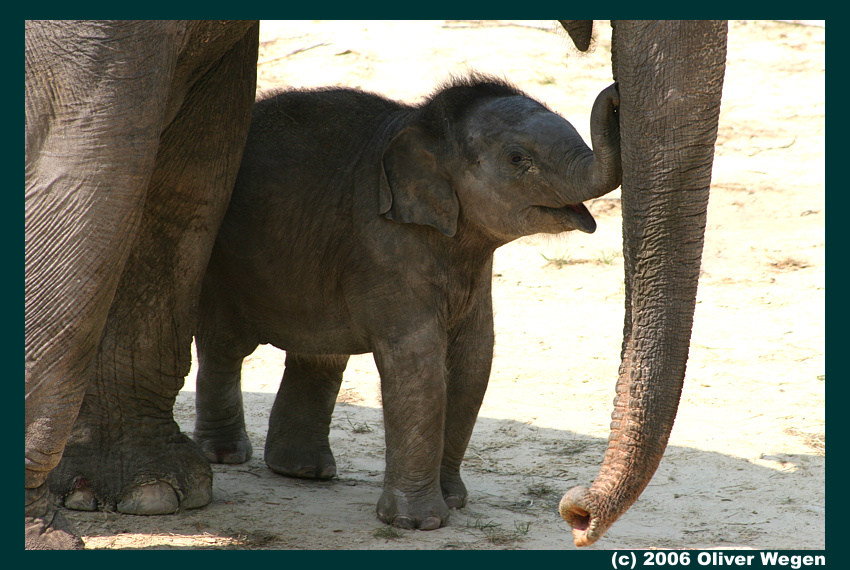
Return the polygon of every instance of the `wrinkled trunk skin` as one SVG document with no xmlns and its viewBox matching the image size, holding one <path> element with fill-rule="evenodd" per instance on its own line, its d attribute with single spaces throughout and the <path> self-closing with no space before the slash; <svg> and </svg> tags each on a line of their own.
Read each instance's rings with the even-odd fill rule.
<svg viewBox="0 0 850 570">
<path fill-rule="evenodd" d="M 619 82 L 621 99 L 620 118 L 623 176 L 622 192 L 626 306 L 622 356 L 608 446 L 599 474 L 589 489 L 576 487 L 563 496 L 559 511 L 572 527 L 576 546 L 592 545 L 634 503 L 654 474 L 664 452 L 678 408 L 688 354 L 702 250 L 714 147 L 717 131 L 726 49 L 726 22 L 665 22 L 614 22 L 612 46 L 615 79 Z"/>
<path fill-rule="evenodd" d="M 564 136 L 564 147 L 559 151 L 571 159 L 566 161 L 561 176 L 565 181 L 575 181 L 576 191 L 570 193 L 569 200 L 576 202 L 583 202 L 598 198 L 618 188 L 622 181 L 622 173 L 619 118 L 618 111 L 620 100 L 617 84 L 614 83 L 602 91 L 595 100 L 590 115 L 591 140 L 592 150 L 579 138 L 579 145 L 574 144 L 575 140 Z"/>
<path fill-rule="evenodd" d="M 586 198 L 582 200 L 594 199 L 618 188 L 622 182 L 622 169 L 619 118 L 619 107 L 620 103 L 618 87 L 616 83 L 603 90 L 597 97 L 592 108 L 590 120 L 591 130 L 591 142 L 593 149 L 593 158 L 592 163 L 588 170 L 589 174 L 587 185 L 588 190 L 593 193 L 593 198 Z"/>
</svg>

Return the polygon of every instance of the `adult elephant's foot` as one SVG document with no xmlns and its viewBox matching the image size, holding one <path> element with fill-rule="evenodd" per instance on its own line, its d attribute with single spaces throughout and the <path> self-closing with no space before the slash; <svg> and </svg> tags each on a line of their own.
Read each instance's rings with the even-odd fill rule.
<svg viewBox="0 0 850 570">
<path fill-rule="evenodd" d="M 201 429 L 196 425 L 193 438 L 209 461 L 213 463 L 230 464 L 238 464 L 246 462 L 252 457 L 253 449 L 249 438 L 244 428 L 221 430 L 207 430 Z"/>
<path fill-rule="evenodd" d="M 449 514 L 449 508 L 439 491 L 422 494 L 416 493 L 405 493 L 401 491 L 386 486 L 377 506 L 377 513 L 380 520 L 387 524 L 406 529 L 434 530 L 443 526 L 448 522 Z"/>
<path fill-rule="evenodd" d="M 205 506 L 212 500 L 212 473 L 209 462 L 195 443 L 179 431 L 175 423 L 173 433 L 166 437 L 154 438 L 141 435 L 131 436 L 124 431 L 123 437 L 113 438 L 93 437 L 83 438 L 75 426 L 75 434 L 69 441 L 59 466 L 50 473 L 49 482 L 52 491 L 61 498 L 65 508 L 76 510 L 114 510 L 122 513 L 138 515 L 173 514 L 180 508 L 189 509 Z"/>
<path fill-rule="evenodd" d="M 275 472 L 287 476 L 304 478 L 329 479 L 337 475 L 337 471 L 335 460 L 326 436 L 318 436 L 315 440 L 308 437 L 298 438 L 276 436 L 270 429 L 267 439 L 264 454 L 266 465 Z"/>
</svg>

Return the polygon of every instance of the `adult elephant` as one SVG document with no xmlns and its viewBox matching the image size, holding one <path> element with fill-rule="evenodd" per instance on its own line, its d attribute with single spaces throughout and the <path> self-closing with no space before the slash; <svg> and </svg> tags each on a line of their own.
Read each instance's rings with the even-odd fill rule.
<svg viewBox="0 0 850 570">
<path fill-rule="evenodd" d="M 726 21 L 612 21 L 612 73 L 619 84 L 622 167 L 622 198 L 626 296 L 624 338 L 608 446 L 599 474 L 589 489 L 576 486 L 561 499 L 560 513 L 572 527 L 575 545 L 585 546 L 597 541 L 617 518 L 631 506 L 651 479 L 665 450 L 678 407 L 687 360 L 703 244 L 707 206 L 725 66 L 727 26 Z M 591 21 L 560 21 L 580 50 L 588 49 L 591 32 Z"/>
<path fill-rule="evenodd" d="M 205 459 L 178 429 L 170 411 L 188 368 L 194 304 L 203 270 L 236 173 L 247 128 L 255 78 L 257 31 L 255 23 L 26 23 L 26 47 L 26 546 L 32 548 L 65 548 L 82 546 L 48 499 L 47 480 L 70 508 L 114 507 L 123 512 L 152 514 L 205 505 L 211 495 L 211 474 Z M 615 22 L 612 45 L 614 77 L 619 81 L 626 281 L 626 315 L 621 366 L 609 445 L 599 476 L 589 489 L 575 488 L 561 500 L 561 513 L 572 526 L 576 545 L 591 545 L 635 501 L 652 476 L 666 447 L 681 392 L 694 308 L 725 60 L 726 25 L 722 22 Z M 581 50 L 589 45 L 590 22 L 562 22 Z"/>
<path fill-rule="evenodd" d="M 205 458 L 174 422 L 171 408 L 189 370 L 194 314 L 201 278 L 238 171 L 255 93 L 259 26 L 257 22 L 30 22 L 25 23 L 25 544 L 27 548 L 78 548 L 83 545 L 51 503 L 47 486 L 71 508 L 115 508 L 124 513 L 153 514 L 206 505 L 211 497 L 211 470 Z"/>
</svg>

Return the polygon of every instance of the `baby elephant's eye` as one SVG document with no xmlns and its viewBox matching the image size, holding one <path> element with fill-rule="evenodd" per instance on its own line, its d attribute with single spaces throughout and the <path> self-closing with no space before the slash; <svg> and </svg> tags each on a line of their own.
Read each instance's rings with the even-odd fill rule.
<svg viewBox="0 0 850 570">
<path fill-rule="evenodd" d="M 516 152 L 510 154 L 509 158 L 510 162 L 514 165 L 518 165 L 526 161 L 530 162 L 530 159 Z"/>
</svg>

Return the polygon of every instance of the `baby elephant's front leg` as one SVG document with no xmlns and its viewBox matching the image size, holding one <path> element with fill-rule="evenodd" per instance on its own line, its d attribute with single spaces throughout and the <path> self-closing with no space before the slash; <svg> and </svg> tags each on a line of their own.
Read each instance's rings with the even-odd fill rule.
<svg viewBox="0 0 850 570">
<path fill-rule="evenodd" d="M 490 284 L 489 280 L 478 292 L 475 303 L 467 315 L 449 333 L 449 344 L 447 360 L 447 405 L 443 456 L 441 471 L 441 485 L 445 501 L 450 508 L 460 508 L 466 505 L 468 494 L 460 474 L 460 469 L 488 384 L 493 356 L 494 339 L 493 316 Z"/>
<path fill-rule="evenodd" d="M 336 465 L 328 439 L 332 414 L 348 359 L 348 355 L 316 355 L 287 353 L 285 373 L 270 415 L 269 426 L 265 449 L 265 462 L 275 472 L 288 476 L 323 479 L 328 479 L 336 475 Z"/>
<path fill-rule="evenodd" d="M 449 512 L 440 488 L 440 465 L 442 455 L 446 400 L 445 375 L 446 342 L 444 333 L 428 334 L 419 331 L 403 340 L 375 347 L 375 360 L 380 373 L 386 438 L 386 469 L 383 493 L 377 507 L 378 516 L 383 522 L 403 528 L 436 529 L 447 523 Z"/>
</svg>

